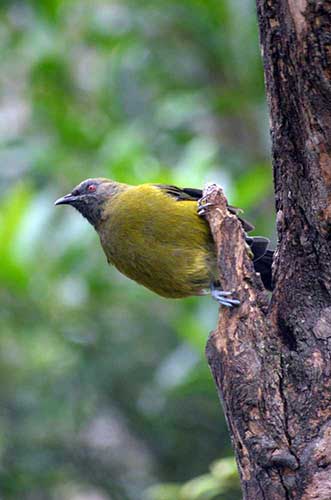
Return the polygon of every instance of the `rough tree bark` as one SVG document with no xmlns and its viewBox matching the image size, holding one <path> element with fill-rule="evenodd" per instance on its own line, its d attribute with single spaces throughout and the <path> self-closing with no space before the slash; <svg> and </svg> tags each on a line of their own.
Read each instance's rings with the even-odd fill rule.
<svg viewBox="0 0 331 500">
<path fill-rule="evenodd" d="M 207 357 L 222 400 L 234 446 L 245 500 L 276 500 L 280 499 L 331 500 L 331 0 L 257 0 L 257 4 L 267 92 L 270 114 L 278 233 L 279 241 L 274 264 L 275 289 L 270 302 L 253 270 L 245 245 L 240 224 L 227 212 L 224 195 L 216 186 L 206 189 L 207 200 L 214 203 L 207 215 L 219 251 L 219 266 L 222 288 L 236 291 L 243 305 L 231 311 L 221 307 L 218 327 L 211 335 L 207 345 Z"/>
</svg>

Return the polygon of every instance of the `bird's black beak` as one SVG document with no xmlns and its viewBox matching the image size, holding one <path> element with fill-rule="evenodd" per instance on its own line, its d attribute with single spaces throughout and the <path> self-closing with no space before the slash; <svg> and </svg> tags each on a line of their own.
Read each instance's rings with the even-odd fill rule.
<svg viewBox="0 0 331 500">
<path fill-rule="evenodd" d="M 75 200 L 76 202 L 78 198 L 78 196 L 76 196 L 71 193 L 68 194 L 60 198 L 55 201 L 54 205 L 68 204 L 70 205 L 74 204 Z"/>
</svg>

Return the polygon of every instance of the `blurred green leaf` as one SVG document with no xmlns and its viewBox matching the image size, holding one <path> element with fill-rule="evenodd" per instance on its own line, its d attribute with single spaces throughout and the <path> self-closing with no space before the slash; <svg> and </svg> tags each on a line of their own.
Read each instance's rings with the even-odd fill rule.
<svg viewBox="0 0 331 500">
<path fill-rule="evenodd" d="M 160 485 L 154 486 L 146 490 L 146 500 L 181 500 L 180 492 L 181 488 L 179 485 L 169 484 L 164 484 Z"/>
</svg>

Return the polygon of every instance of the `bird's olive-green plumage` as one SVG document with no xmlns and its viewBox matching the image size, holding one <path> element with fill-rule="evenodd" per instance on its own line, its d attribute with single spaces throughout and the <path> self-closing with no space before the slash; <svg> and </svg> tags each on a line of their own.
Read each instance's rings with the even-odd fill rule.
<svg viewBox="0 0 331 500">
<path fill-rule="evenodd" d="M 212 277 L 216 271 L 216 262 L 215 249 L 208 225 L 197 213 L 197 202 L 192 200 L 177 201 L 163 189 L 151 184 L 131 186 L 119 191 L 105 206 L 105 217 L 98 229 L 102 245 L 109 262 L 113 264 L 125 275 L 162 296 L 175 298 L 201 294 L 205 290 L 209 288 Z"/>
<path fill-rule="evenodd" d="M 208 223 L 197 214 L 197 199 L 201 197 L 201 191 L 192 189 L 180 189 L 173 186 L 150 184 L 135 186 L 118 183 L 107 179 L 99 178 L 86 180 L 79 185 L 68 195 L 58 200 L 56 204 L 71 204 L 84 215 L 95 228 L 99 235 L 103 249 L 109 262 L 125 275 L 164 297 L 177 298 L 203 294 L 217 278 L 216 253 Z M 242 221 L 243 227 L 249 231 L 252 227 L 246 221 Z"/>
</svg>

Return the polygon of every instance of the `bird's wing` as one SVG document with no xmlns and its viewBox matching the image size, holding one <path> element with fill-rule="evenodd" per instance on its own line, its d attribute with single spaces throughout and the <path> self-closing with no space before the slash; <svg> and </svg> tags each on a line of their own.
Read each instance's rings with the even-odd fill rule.
<svg viewBox="0 0 331 500">
<path fill-rule="evenodd" d="M 178 201 L 197 201 L 202 198 L 203 194 L 202 189 L 188 188 L 179 188 L 175 186 L 171 185 L 156 184 L 155 186 L 164 191 L 173 197 Z M 241 223 L 245 231 L 249 232 L 253 230 L 254 226 L 244 219 L 239 216 L 242 211 L 241 209 L 228 205 L 228 210 L 233 214 L 237 216 Z"/>
<path fill-rule="evenodd" d="M 191 188 L 179 188 L 172 185 L 156 184 L 155 186 L 164 191 L 173 197 L 178 201 L 197 201 L 203 196 L 202 191 L 203 190 Z"/>
</svg>

